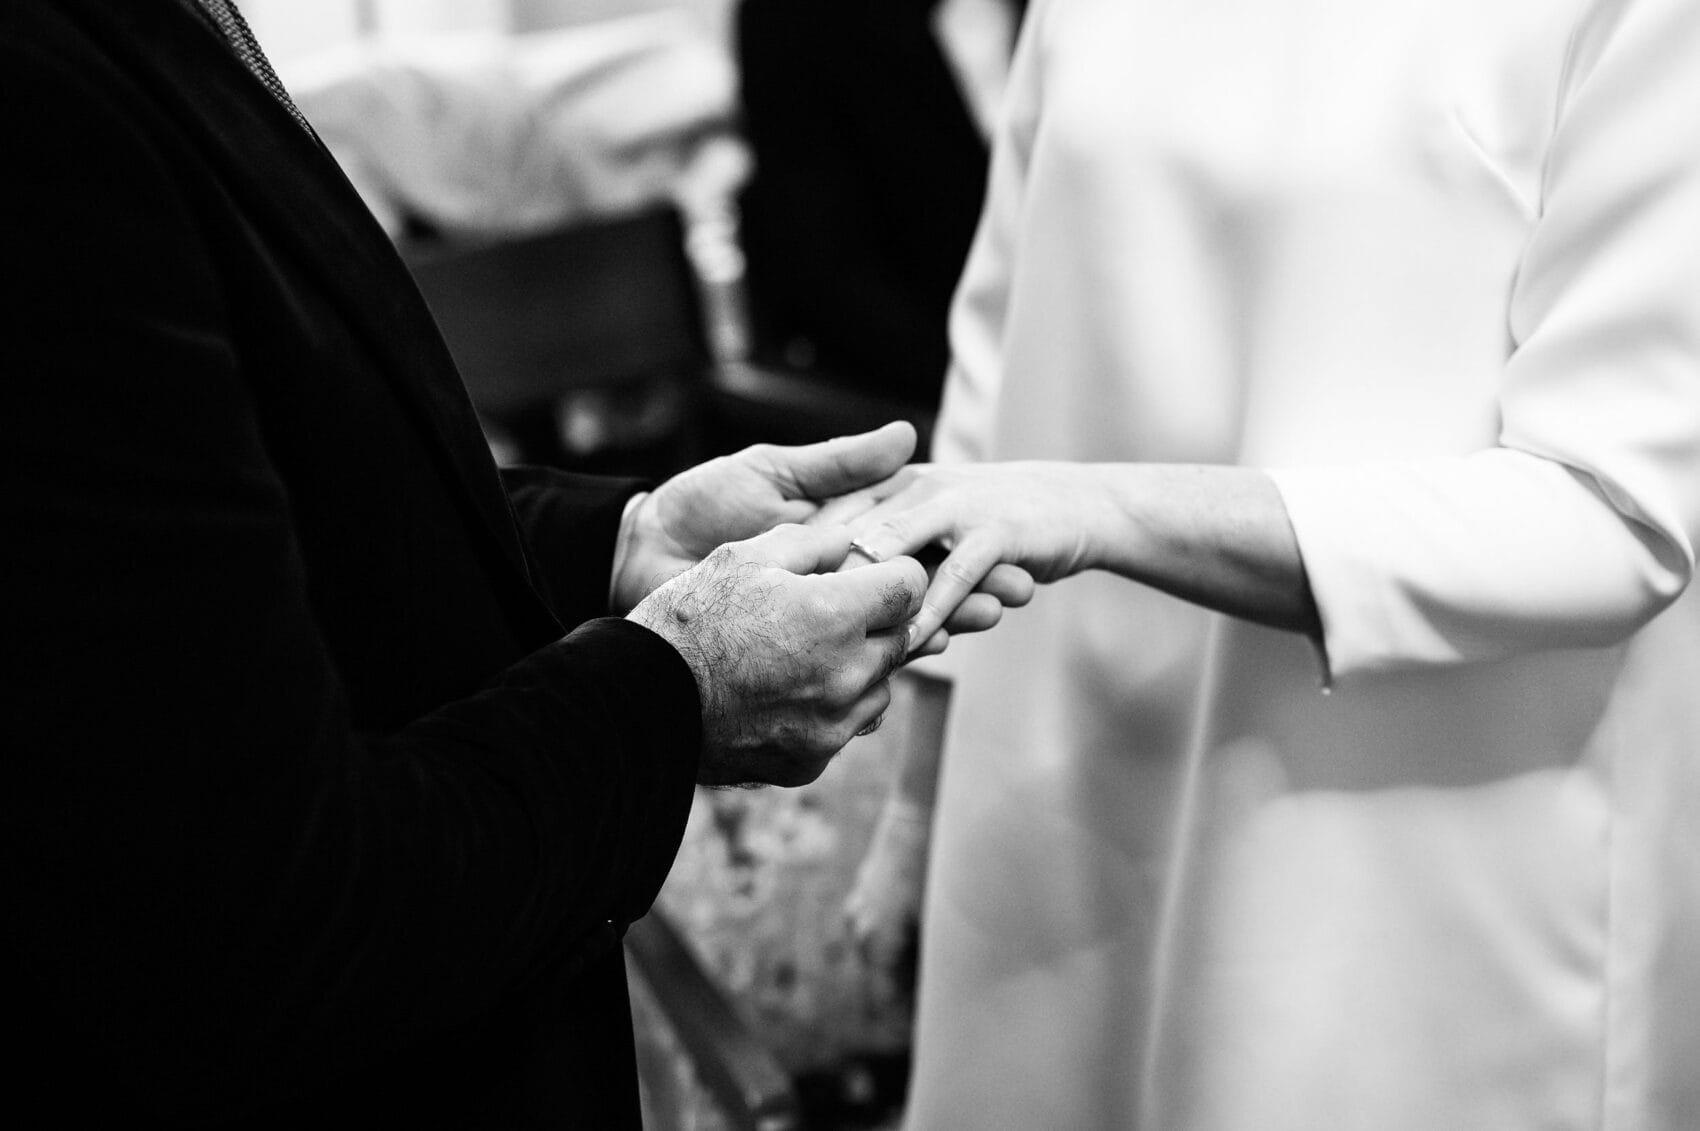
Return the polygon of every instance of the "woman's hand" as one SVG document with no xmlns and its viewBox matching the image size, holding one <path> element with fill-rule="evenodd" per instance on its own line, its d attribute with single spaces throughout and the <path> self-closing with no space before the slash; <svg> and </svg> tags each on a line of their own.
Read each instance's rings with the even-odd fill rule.
<svg viewBox="0 0 1700 1131">
<path fill-rule="evenodd" d="M 1260 469 L 1222 466 L 1029 461 L 967 465 L 910 465 L 883 481 L 828 502 L 808 521 L 846 524 L 857 545 L 879 558 L 912 553 L 928 567 L 930 581 L 916 625 L 922 643 L 949 617 L 1000 562 L 1022 567 L 1038 582 L 1050 582 L 1089 569 L 1103 569 L 1218 612 L 1322 640 L 1320 617 L 1283 499 L 1271 478 Z M 935 568 L 923 548 L 941 545 L 948 553 Z"/>
<path fill-rule="evenodd" d="M 933 574 L 917 621 L 917 647 L 923 647 L 1002 563 L 1018 566 L 1039 583 L 1057 580 L 1097 565 L 1089 535 L 1102 527 L 1103 494 L 1093 465 L 1032 461 L 975 465 L 910 465 L 881 483 L 831 501 L 814 520 L 849 525 L 857 546 L 878 560 L 905 554 L 921 555 L 926 546 L 939 546 L 945 551 Z"/>
</svg>

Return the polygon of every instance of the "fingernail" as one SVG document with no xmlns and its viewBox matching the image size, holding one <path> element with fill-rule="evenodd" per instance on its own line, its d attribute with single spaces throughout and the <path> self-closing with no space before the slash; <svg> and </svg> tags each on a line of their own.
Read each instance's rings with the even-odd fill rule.
<svg viewBox="0 0 1700 1131">
<path fill-rule="evenodd" d="M 911 622 L 906 625 L 906 638 L 907 636 L 906 650 L 913 650 L 916 642 L 919 629 L 917 624 Z"/>
</svg>

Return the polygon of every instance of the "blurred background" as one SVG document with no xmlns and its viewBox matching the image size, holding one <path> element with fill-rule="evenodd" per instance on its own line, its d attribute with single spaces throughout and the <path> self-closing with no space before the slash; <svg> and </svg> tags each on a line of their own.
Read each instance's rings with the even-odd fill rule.
<svg viewBox="0 0 1700 1131">
<path fill-rule="evenodd" d="M 854 5 L 784 0 L 251 0 L 243 6 L 287 87 L 409 261 L 450 342 L 500 458 L 613 471 L 662 472 L 758 440 L 802 442 L 905 417 L 928 431 L 946 364 L 945 313 L 978 213 L 986 166 L 985 120 L 1013 30 L 1012 0 L 866 0 Z"/>
<path fill-rule="evenodd" d="M 980 210 L 990 129 L 1020 8 L 1016 0 L 275 0 L 243 0 L 240 5 L 290 92 L 408 262 L 456 357 L 497 459 L 656 477 L 755 441 L 807 442 L 907 418 L 928 434 L 946 362 L 945 312 Z M 870 946 L 847 929 L 844 907 L 872 839 L 907 729 L 900 724 L 856 741 L 815 785 L 799 790 L 702 792 L 659 907 L 628 936 L 646 1121 L 654 1129 L 895 1127 L 906 1081 L 915 968 L 912 892 L 899 945 Z M 901 718 L 910 690 L 899 686 L 892 714 Z"/>
</svg>

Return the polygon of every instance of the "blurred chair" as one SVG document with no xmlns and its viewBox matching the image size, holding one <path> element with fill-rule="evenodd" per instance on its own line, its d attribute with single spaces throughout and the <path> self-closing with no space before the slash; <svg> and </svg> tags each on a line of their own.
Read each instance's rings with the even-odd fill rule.
<svg viewBox="0 0 1700 1131">
<path fill-rule="evenodd" d="M 692 412 L 707 348 L 692 279 L 683 253 L 681 224 L 673 209 L 583 223 L 540 235 L 469 243 L 429 239 L 403 241 L 402 251 L 459 367 L 475 406 L 495 436 L 513 442 L 522 461 L 635 474 L 663 475 L 695 455 Z"/>
<path fill-rule="evenodd" d="M 919 438 L 916 455 L 923 459 L 929 445 L 935 410 L 912 403 L 845 388 L 806 373 L 742 359 L 723 359 L 711 371 L 705 414 L 716 450 L 724 453 L 755 442 L 806 443 L 871 429 L 894 420 L 909 420 L 916 428 Z"/>
<path fill-rule="evenodd" d="M 930 431 L 932 410 L 739 358 L 705 323 L 704 282 L 693 267 L 680 214 L 669 205 L 629 215 L 583 222 L 555 232 L 488 242 L 404 240 L 401 249 L 456 359 L 479 414 L 517 443 L 521 459 L 594 470 L 661 476 L 697 460 L 760 441 L 802 443 L 878 426 L 895 418 L 911 419 L 924 434 Z"/>
</svg>

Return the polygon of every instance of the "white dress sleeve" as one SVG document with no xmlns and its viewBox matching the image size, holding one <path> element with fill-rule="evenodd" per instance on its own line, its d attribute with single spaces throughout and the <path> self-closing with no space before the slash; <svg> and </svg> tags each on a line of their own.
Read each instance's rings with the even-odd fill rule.
<svg viewBox="0 0 1700 1131">
<path fill-rule="evenodd" d="M 951 357 L 928 458 L 937 463 L 981 462 L 991 458 L 991 440 L 1004 365 L 1003 348 L 1017 238 L 1040 96 L 1036 29 L 1048 0 L 1031 0 L 1022 22 L 1001 107 L 994 124 L 987 196 L 951 309 L 949 330 Z M 954 681 L 962 653 L 958 647 L 943 654 L 910 661 L 909 670 L 935 680 Z"/>
<path fill-rule="evenodd" d="M 1458 458 L 1360 467 L 1275 471 L 1324 622 L 1326 654 L 1334 674 L 1486 660 L 1520 652 L 1609 645 L 1621 641 L 1674 600 L 1690 580 L 1700 523 L 1700 5 L 1690 0 L 1591 0 L 1570 44 L 1545 163 L 1541 205 L 1510 296 L 1508 319 L 1513 348 L 1500 379 L 1500 446 Z"/>
<path fill-rule="evenodd" d="M 1048 5 L 1046 0 L 1036 0 L 1028 7 L 1017 42 L 1003 104 L 995 124 L 986 200 L 951 308 L 949 328 L 951 359 L 929 457 L 937 463 L 987 460 L 996 404 L 1002 378 L 1004 337 L 1017 239 L 1040 94 L 1037 28 Z"/>
</svg>

